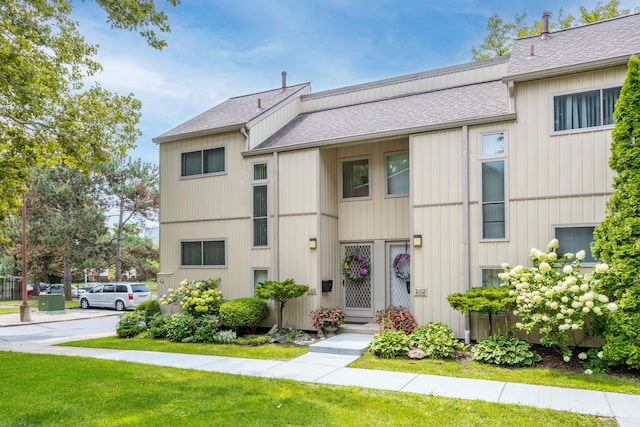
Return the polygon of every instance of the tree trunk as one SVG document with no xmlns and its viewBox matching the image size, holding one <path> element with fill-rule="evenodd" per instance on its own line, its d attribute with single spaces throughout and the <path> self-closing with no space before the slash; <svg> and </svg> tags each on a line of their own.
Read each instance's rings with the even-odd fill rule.
<svg viewBox="0 0 640 427">
<path fill-rule="evenodd" d="M 122 249 L 123 233 L 124 223 L 123 225 L 124 209 L 123 202 L 121 199 L 119 209 L 119 218 L 117 230 L 116 245 L 116 251 L 115 274 L 115 281 L 117 282 L 121 281 L 122 271 Z"/>
</svg>

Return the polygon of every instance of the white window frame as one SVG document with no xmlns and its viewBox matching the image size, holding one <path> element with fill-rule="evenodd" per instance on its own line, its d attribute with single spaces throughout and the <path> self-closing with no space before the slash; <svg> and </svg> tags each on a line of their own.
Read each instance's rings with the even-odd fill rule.
<svg viewBox="0 0 640 427">
<path fill-rule="evenodd" d="M 267 275 L 267 280 L 271 280 L 270 277 L 270 269 L 267 267 L 252 267 L 251 270 L 251 278 L 253 283 L 254 297 L 255 295 L 255 289 L 258 283 L 256 283 L 256 277 L 255 275 L 256 271 L 266 271 Z"/>
<path fill-rule="evenodd" d="M 269 209 L 270 205 L 269 194 L 269 172 L 270 166 L 269 162 L 265 160 L 266 161 L 260 161 L 252 162 L 250 170 L 251 194 L 251 230 L 250 234 L 251 242 L 251 247 L 254 249 L 268 249 L 270 240 L 269 237 L 270 233 L 269 220 Z M 267 207 L 266 205 L 267 212 L 265 217 L 267 226 L 267 236 L 265 245 L 255 245 L 255 240 L 254 235 L 255 231 L 255 227 L 254 223 L 256 219 L 264 218 L 262 217 L 254 217 L 254 189 L 260 186 L 265 186 L 267 195 Z M 267 179 L 255 179 L 255 166 L 263 164 L 266 165 L 267 171 Z"/>
<path fill-rule="evenodd" d="M 477 173 L 478 179 L 478 210 L 479 226 L 478 231 L 481 242 L 509 241 L 509 192 L 508 179 L 509 175 L 508 170 L 508 133 L 506 129 L 496 129 L 498 130 L 487 131 L 479 133 L 477 146 L 478 160 L 478 169 Z M 494 162 L 497 161 L 504 161 L 504 208 L 505 226 L 504 237 L 494 238 L 484 238 L 483 215 L 483 190 L 482 186 L 483 182 L 482 167 L 483 163 Z M 482 155 L 482 140 L 484 135 L 500 134 L 504 134 L 504 149 L 503 153 L 491 155 Z"/>
<path fill-rule="evenodd" d="M 587 228 L 595 228 L 599 223 L 570 223 L 568 224 L 553 224 L 551 227 L 551 236 L 552 236 L 550 240 L 556 238 L 556 230 L 564 228 L 564 229 Z M 594 261 L 583 261 L 581 266 L 594 266 L 597 264 L 597 260 L 594 259 Z M 586 248 L 580 248 L 577 250 L 585 250 L 585 251 L 589 250 L 590 252 L 590 247 Z M 562 240 L 560 240 L 560 245 L 562 245 Z"/>
<path fill-rule="evenodd" d="M 550 135 L 560 135 L 576 133 L 589 132 L 606 129 L 613 129 L 614 124 L 603 125 L 555 131 L 555 122 L 554 118 L 555 114 L 555 97 L 575 94 L 579 94 L 599 90 L 600 92 L 600 115 L 601 123 L 604 122 L 604 112 L 602 106 L 602 91 L 608 89 L 621 87 L 623 83 L 615 83 L 613 84 L 583 88 L 550 93 L 549 98 L 549 123 Z"/>
<path fill-rule="evenodd" d="M 228 250 L 227 239 L 223 238 L 205 238 L 201 239 L 182 239 L 179 241 L 178 254 L 180 262 L 180 268 L 186 268 L 190 269 L 195 268 L 203 268 L 210 269 L 227 268 L 228 260 Z M 183 264 L 182 251 L 182 244 L 190 242 L 201 242 L 201 251 L 202 249 L 202 243 L 207 242 L 224 242 L 224 251 L 225 263 L 220 265 L 207 265 L 203 264 L 199 265 Z M 201 254 L 202 258 L 204 257 L 203 254 Z"/>
<path fill-rule="evenodd" d="M 339 184 L 340 200 L 347 202 L 354 201 L 371 200 L 373 192 L 372 183 L 372 165 L 371 156 L 359 156 L 357 157 L 344 158 L 340 159 L 339 176 Z M 351 162 L 359 161 L 362 160 L 367 160 L 368 178 L 368 183 L 367 183 L 369 190 L 367 196 L 353 197 L 344 198 L 344 178 L 343 173 L 344 163 Z"/>
<path fill-rule="evenodd" d="M 499 270 L 497 271 L 502 272 L 504 271 L 502 267 L 497 265 L 480 265 L 482 266 L 478 266 L 478 287 L 486 287 L 483 282 L 483 271 L 488 270 Z"/>
<path fill-rule="evenodd" d="M 211 146 L 207 147 L 197 148 L 190 150 L 181 151 L 179 157 L 179 176 L 181 180 L 215 176 L 226 175 L 228 168 L 228 151 L 226 145 L 219 145 L 215 146 Z M 208 173 L 202 173 L 190 175 L 183 175 L 183 155 L 197 152 L 204 153 L 203 151 L 214 150 L 216 149 L 223 149 L 224 157 L 224 169 L 223 171 Z M 201 161 L 204 162 L 203 154 L 201 157 Z"/>
<path fill-rule="evenodd" d="M 409 154 L 409 150 L 403 150 L 401 151 L 391 152 L 385 153 L 384 158 L 384 167 L 385 197 L 387 198 L 408 197 L 410 194 L 410 183 L 411 164 Z M 389 178 L 388 173 L 388 157 L 406 153 L 409 161 L 409 164 L 407 172 L 409 174 L 408 178 L 409 184 L 409 190 L 405 193 L 389 194 L 388 182 Z"/>
</svg>

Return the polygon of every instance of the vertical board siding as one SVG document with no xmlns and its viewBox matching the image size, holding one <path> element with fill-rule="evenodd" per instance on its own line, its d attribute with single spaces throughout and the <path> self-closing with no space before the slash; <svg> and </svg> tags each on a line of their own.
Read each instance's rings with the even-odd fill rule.
<svg viewBox="0 0 640 427">
<path fill-rule="evenodd" d="M 319 187 L 318 178 L 318 163 L 319 151 L 316 149 L 286 152 L 279 154 L 279 183 L 280 215 L 303 214 L 316 213 L 317 209 Z"/>
<path fill-rule="evenodd" d="M 405 138 L 383 142 L 379 142 L 346 147 L 337 149 L 337 167 L 338 177 L 341 173 L 341 161 L 365 156 L 369 158 L 370 180 L 370 198 L 365 200 L 356 200 L 352 201 L 340 200 L 338 204 L 339 227 L 338 234 L 341 241 L 405 239 L 409 237 L 409 197 L 386 197 L 386 161 L 385 154 L 408 150 L 408 142 Z M 336 193 L 338 200 L 341 196 L 341 180 L 336 179 Z"/>
<path fill-rule="evenodd" d="M 302 108 L 300 96 L 290 100 L 276 109 L 268 112 L 266 117 L 262 118 L 249 129 L 249 149 L 253 149 L 283 127 L 290 121 L 295 118 Z M 310 87 L 303 91 L 305 94 L 310 92 Z M 302 91 L 298 93 L 301 95 Z"/>
</svg>

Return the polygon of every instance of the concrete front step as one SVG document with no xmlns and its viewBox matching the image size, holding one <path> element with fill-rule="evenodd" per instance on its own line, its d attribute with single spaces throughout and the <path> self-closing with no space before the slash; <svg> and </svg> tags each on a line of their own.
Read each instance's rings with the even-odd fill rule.
<svg viewBox="0 0 640 427">
<path fill-rule="evenodd" d="M 338 328 L 338 333 L 352 333 L 359 334 L 374 335 L 379 333 L 379 326 L 375 323 L 355 324 L 357 323 L 345 323 Z"/>
<path fill-rule="evenodd" d="M 320 353 L 360 356 L 365 352 L 373 336 L 361 333 L 340 333 L 333 336 L 310 345 L 309 348 L 309 352 Z"/>
</svg>

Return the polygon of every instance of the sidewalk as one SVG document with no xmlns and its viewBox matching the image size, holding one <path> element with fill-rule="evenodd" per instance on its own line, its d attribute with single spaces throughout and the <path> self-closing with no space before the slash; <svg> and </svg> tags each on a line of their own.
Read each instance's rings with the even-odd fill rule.
<svg viewBox="0 0 640 427">
<path fill-rule="evenodd" d="M 19 326 L 24 325 L 77 320 L 116 315 L 121 313 L 115 311 L 92 309 L 84 310 L 80 308 L 73 308 L 67 309 L 62 312 L 40 312 L 37 308 L 31 307 L 31 321 L 27 322 L 22 322 L 20 318 L 20 313 L 0 314 L 0 328 L 10 326 Z M 0 302 L 0 308 L 15 308 L 19 310 L 19 306 L 3 306 Z"/>
<path fill-rule="evenodd" d="M 447 377 L 431 375 L 348 368 L 347 365 L 356 360 L 369 343 L 371 335 L 344 333 L 311 345 L 309 353 L 287 362 L 223 357 L 127 350 L 96 349 L 52 346 L 65 339 L 53 339 L 36 342 L 6 343 L 0 344 L 0 350 L 85 357 L 147 364 L 269 378 L 287 379 L 333 385 L 354 386 L 420 394 L 531 406 L 535 407 L 615 418 L 621 427 L 640 427 L 640 395 L 634 395 L 483 380 Z M 8 315 L 0 315 L 0 325 L 5 326 L 3 317 Z"/>
</svg>

